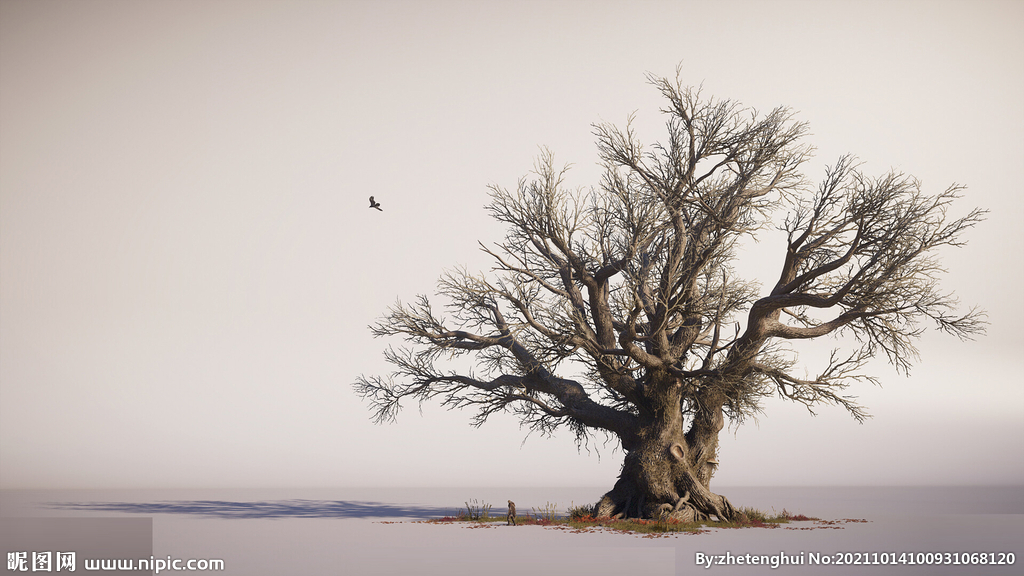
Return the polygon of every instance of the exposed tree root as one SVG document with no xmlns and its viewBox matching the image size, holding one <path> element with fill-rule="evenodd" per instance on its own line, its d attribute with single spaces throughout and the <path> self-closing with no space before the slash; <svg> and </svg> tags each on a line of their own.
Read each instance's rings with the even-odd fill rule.
<svg viewBox="0 0 1024 576">
<path fill-rule="evenodd" d="M 621 481 L 612 490 L 605 494 L 595 507 L 595 512 L 598 517 L 607 517 L 617 519 L 637 518 L 648 519 L 664 519 L 669 518 L 686 522 L 716 519 L 723 521 L 736 519 L 740 514 L 725 497 L 712 493 L 702 486 L 691 490 L 686 490 L 681 498 L 677 495 L 668 500 L 655 498 Z"/>
</svg>

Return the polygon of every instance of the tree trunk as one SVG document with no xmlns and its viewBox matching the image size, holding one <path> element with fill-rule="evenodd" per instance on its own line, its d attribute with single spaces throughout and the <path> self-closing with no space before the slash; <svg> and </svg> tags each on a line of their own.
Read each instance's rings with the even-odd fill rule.
<svg viewBox="0 0 1024 576">
<path fill-rule="evenodd" d="M 652 424 L 642 436 L 641 442 L 626 454 L 622 471 L 614 487 L 597 503 L 595 511 L 597 517 L 661 519 L 672 518 L 682 521 L 708 520 L 713 517 L 723 521 L 737 519 L 739 513 L 726 498 L 710 492 L 710 482 L 717 464 L 718 434 L 724 423 L 721 408 L 696 415 L 688 433 L 683 434 L 677 420 L 667 428 Z"/>
</svg>

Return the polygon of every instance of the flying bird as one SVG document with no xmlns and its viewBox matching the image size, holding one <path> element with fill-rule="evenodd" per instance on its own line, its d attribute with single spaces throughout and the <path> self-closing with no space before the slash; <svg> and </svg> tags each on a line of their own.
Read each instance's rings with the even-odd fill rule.
<svg viewBox="0 0 1024 576">
<path fill-rule="evenodd" d="M 375 201 L 373 196 L 370 196 L 369 199 L 370 204 L 369 208 L 375 208 L 380 211 L 382 211 L 382 208 L 380 208 L 380 203 Z"/>
</svg>

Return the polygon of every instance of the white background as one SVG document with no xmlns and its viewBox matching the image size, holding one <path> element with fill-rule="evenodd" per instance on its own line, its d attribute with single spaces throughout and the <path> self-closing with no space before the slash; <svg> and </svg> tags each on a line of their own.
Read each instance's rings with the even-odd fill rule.
<svg viewBox="0 0 1024 576">
<path fill-rule="evenodd" d="M 663 137 L 659 98 L 643 74 L 672 76 L 679 64 L 683 81 L 764 111 L 785 104 L 809 124 L 817 155 L 805 168 L 814 179 L 842 153 L 854 152 L 872 175 L 893 169 L 917 176 L 931 193 L 957 182 L 969 186 L 957 214 L 977 205 L 992 211 L 965 248 L 941 254 L 949 271 L 944 286 L 989 312 L 989 334 L 971 343 L 929 333 L 921 342 L 922 357 L 909 379 L 880 361 L 872 367 L 884 386 L 855 390 L 874 417 L 861 426 L 839 408 L 823 407 L 814 418 L 801 407 L 773 400 L 760 420 L 724 434 L 718 485 L 791 485 L 1024 484 L 1024 392 L 1021 387 L 1024 133 L 1024 2 L 924 2 L 36 2 L 3 0 L 0 4 L 0 488 L 327 486 L 612 486 L 622 453 L 578 454 L 569 433 L 526 441 L 512 417 L 496 417 L 480 430 L 468 426 L 469 414 L 410 404 L 393 425 L 377 426 L 351 386 L 358 375 L 389 371 L 367 327 L 396 300 L 431 292 L 441 271 L 459 265 L 482 271 L 490 266 L 475 243 L 500 240 L 504 229 L 484 214 L 487 184 L 514 187 L 546 145 L 560 163 L 572 163 L 570 186 L 598 184 L 592 122 L 623 123 L 632 111 L 645 143 Z M 740 265 L 754 277 L 771 283 L 779 238 L 766 234 Z M 367 209 L 370 193 L 385 211 Z M 807 354 L 809 372 L 823 360 Z"/>
</svg>

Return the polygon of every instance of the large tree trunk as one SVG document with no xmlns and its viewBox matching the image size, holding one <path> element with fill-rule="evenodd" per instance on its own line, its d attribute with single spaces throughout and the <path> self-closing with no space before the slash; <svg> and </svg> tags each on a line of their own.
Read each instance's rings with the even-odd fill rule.
<svg viewBox="0 0 1024 576">
<path fill-rule="evenodd" d="M 605 494 L 596 506 L 596 516 L 619 518 L 672 518 L 682 521 L 706 520 L 714 517 L 720 520 L 735 520 L 740 514 L 726 498 L 710 492 L 710 482 L 717 464 L 718 434 L 724 423 L 721 408 L 696 415 L 689 432 L 683 434 L 679 419 L 671 418 L 669 422 L 653 423 L 644 431 L 640 443 L 627 452 L 620 476 L 612 490 Z"/>
</svg>

